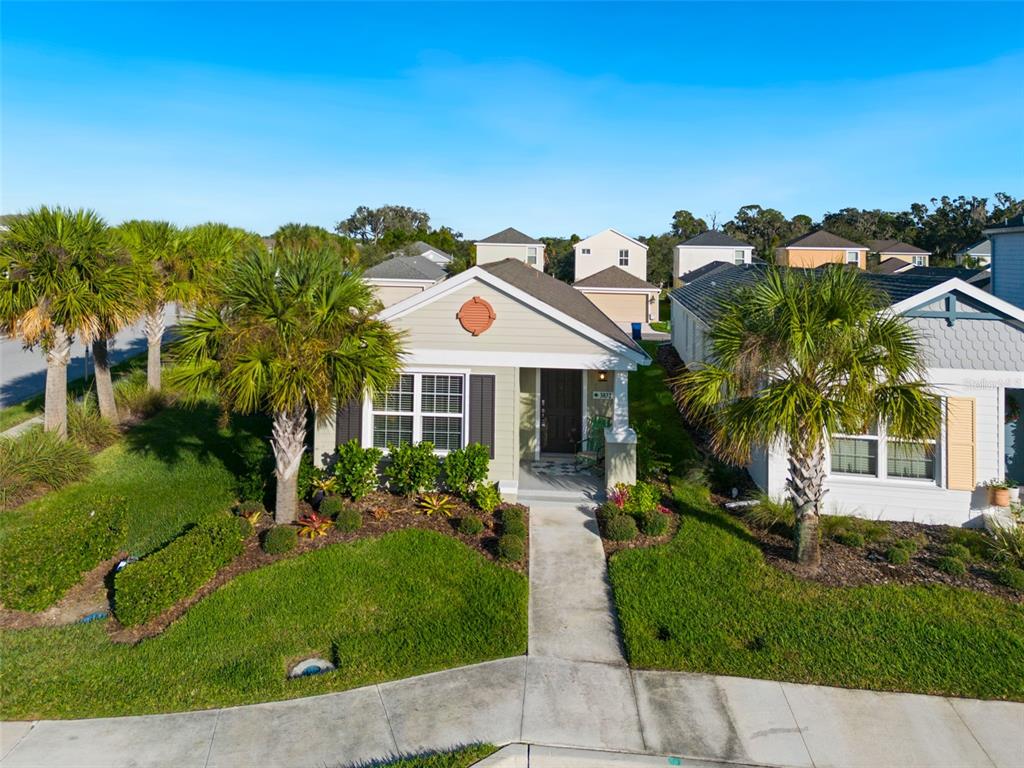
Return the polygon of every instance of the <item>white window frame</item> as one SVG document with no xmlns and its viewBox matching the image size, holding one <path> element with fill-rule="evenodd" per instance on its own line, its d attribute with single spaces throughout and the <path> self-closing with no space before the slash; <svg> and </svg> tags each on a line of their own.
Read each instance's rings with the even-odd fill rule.
<svg viewBox="0 0 1024 768">
<path fill-rule="evenodd" d="M 738 249 L 734 251 L 734 265 L 743 265 L 745 262 L 745 253 L 742 249 Z"/>
<path fill-rule="evenodd" d="M 533 246 L 527 246 L 527 263 L 533 265 L 537 264 L 538 258 L 538 251 L 537 247 Z"/>
<path fill-rule="evenodd" d="M 866 478 L 877 479 L 882 469 L 881 431 L 880 427 L 875 434 L 855 434 L 839 433 L 831 435 L 828 446 L 828 460 L 829 474 L 844 477 Z M 876 465 L 874 473 L 846 472 L 832 469 L 832 441 L 837 439 L 854 440 L 871 443 L 875 443 L 875 457 Z"/>
<path fill-rule="evenodd" d="M 618 256 L 618 267 L 624 267 L 629 266 L 629 249 L 619 249 Z"/>
<path fill-rule="evenodd" d="M 443 369 L 423 368 L 414 370 L 403 370 L 400 374 L 413 376 L 413 408 L 411 412 L 405 411 L 375 410 L 372 397 L 364 397 L 363 412 L 362 445 L 371 448 L 374 444 L 373 418 L 378 415 L 385 416 L 390 415 L 413 416 L 412 443 L 417 444 L 423 440 L 423 417 L 461 417 L 462 424 L 460 442 L 460 448 L 468 446 L 469 406 L 469 369 Z M 462 388 L 462 413 L 449 413 L 427 412 L 422 410 L 422 378 L 425 375 L 460 377 L 463 381 Z M 441 456 L 448 455 L 449 449 L 435 449 L 434 454 Z M 389 452 L 386 446 L 381 448 L 386 456 Z"/>
<path fill-rule="evenodd" d="M 581 248 L 581 255 L 590 255 L 591 253 L 591 249 L 589 248 Z"/>
<path fill-rule="evenodd" d="M 912 257 L 913 261 L 912 262 L 915 267 L 923 267 L 927 266 L 927 257 L 923 255 L 915 255 Z"/>
<path fill-rule="evenodd" d="M 873 482 L 884 481 L 913 484 L 917 486 L 943 487 L 942 446 L 945 439 L 945 408 L 943 407 L 943 414 L 939 433 L 935 439 L 907 440 L 903 442 L 931 444 L 933 452 L 933 478 L 916 477 L 890 476 L 888 470 L 890 440 L 898 440 L 889 437 L 884 424 L 880 424 L 875 435 L 863 434 L 857 435 L 841 433 L 831 435 L 827 444 L 826 457 L 829 477 L 834 477 L 849 480 Z M 876 442 L 876 470 L 874 474 L 832 471 L 832 450 L 831 441 L 836 438 L 871 441 Z"/>
<path fill-rule="evenodd" d="M 846 255 L 845 264 L 855 264 L 859 265 L 859 251 L 851 250 L 846 251 Z"/>
</svg>

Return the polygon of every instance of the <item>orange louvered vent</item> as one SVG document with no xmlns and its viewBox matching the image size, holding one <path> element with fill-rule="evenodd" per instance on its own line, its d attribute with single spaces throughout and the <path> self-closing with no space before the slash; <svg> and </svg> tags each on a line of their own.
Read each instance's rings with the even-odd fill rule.
<svg viewBox="0 0 1024 768">
<path fill-rule="evenodd" d="M 490 328 L 496 316 L 492 306 L 485 300 L 480 297 L 474 297 L 462 305 L 456 316 L 463 328 L 474 336 L 478 336 Z"/>
</svg>

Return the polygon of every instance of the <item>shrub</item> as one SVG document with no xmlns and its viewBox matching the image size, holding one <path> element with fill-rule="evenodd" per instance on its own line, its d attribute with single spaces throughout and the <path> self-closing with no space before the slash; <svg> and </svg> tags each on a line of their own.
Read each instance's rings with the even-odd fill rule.
<svg viewBox="0 0 1024 768">
<path fill-rule="evenodd" d="M 628 541 L 636 538 L 638 534 L 638 529 L 635 519 L 629 515 L 619 514 L 609 519 L 605 526 L 605 537 L 613 541 Z"/>
<path fill-rule="evenodd" d="M 127 503 L 123 497 L 105 497 L 58 508 L 44 516 L 34 519 L 27 526 L 9 531 L 0 545 L 0 597 L 7 608 L 38 612 L 53 604 L 88 571 L 119 552 L 125 541 L 125 518 Z"/>
<path fill-rule="evenodd" d="M 298 535 L 312 540 L 319 537 L 326 536 L 331 526 L 332 522 L 330 518 L 315 513 L 311 513 L 302 517 L 297 521 L 298 531 Z"/>
<path fill-rule="evenodd" d="M 244 441 L 239 447 L 238 452 L 239 469 L 236 481 L 236 491 L 239 499 L 247 501 L 251 500 L 263 502 L 266 492 L 267 479 L 273 473 L 273 460 L 269 446 L 266 441 Z"/>
<path fill-rule="evenodd" d="M 795 511 L 790 500 L 777 500 L 762 494 L 758 499 L 757 504 L 746 509 L 743 514 L 743 519 L 751 526 L 762 529 L 783 528 L 790 531 L 795 525 Z"/>
<path fill-rule="evenodd" d="M 961 545 L 970 551 L 972 559 L 983 560 L 990 560 L 994 554 L 990 540 L 983 531 L 963 528 L 952 528 L 948 534 L 948 542 Z"/>
<path fill-rule="evenodd" d="M 1014 566 L 1024 568 L 1024 523 L 1019 523 L 1015 526 L 1000 526 L 991 531 L 991 545 L 996 559 Z"/>
<path fill-rule="evenodd" d="M 966 567 L 963 561 L 955 557 L 947 556 L 943 556 L 938 559 L 935 566 L 942 572 L 952 576 L 962 576 L 966 574 Z"/>
<path fill-rule="evenodd" d="M 521 562 L 525 556 L 525 542 L 521 537 L 506 533 L 499 538 L 497 547 L 499 558 L 504 561 L 513 562 Z"/>
<path fill-rule="evenodd" d="M 79 402 L 72 397 L 68 397 L 67 425 L 68 437 L 72 440 L 92 449 L 100 449 L 110 445 L 115 442 L 119 434 L 117 428 L 100 415 L 95 396 L 92 392 L 87 392 Z"/>
<path fill-rule="evenodd" d="M 262 550 L 268 554 L 282 554 L 293 550 L 297 544 L 297 528 L 288 525 L 274 527 L 265 532 L 261 544 Z"/>
<path fill-rule="evenodd" d="M 91 470 L 92 460 L 87 450 L 76 442 L 61 439 L 52 432 L 46 432 L 39 428 L 33 428 L 19 436 L 8 439 L 0 438 L 0 509 L 16 506 L 31 494 L 33 487 L 40 485 L 55 489 L 84 478 Z"/>
<path fill-rule="evenodd" d="M 612 517 L 621 513 L 620 508 L 616 506 L 614 502 L 610 501 L 607 501 L 597 508 L 595 515 L 599 523 L 604 524 Z"/>
<path fill-rule="evenodd" d="M 189 597 L 214 576 L 218 570 L 229 563 L 243 551 L 242 538 L 237 519 L 225 516 L 204 520 L 163 548 L 118 572 L 114 580 L 114 612 L 119 621 L 126 626 L 138 625 L 156 617 L 180 601 Z"/>
<path fill-rule="evenodd" d="M 506 507 L 501 513 L 501 521 L 504 525 L 517 520 L 520 524 L 524 522 L 524 514 L 522 509 L 518 507 Z"/>
<path fill-rule="evenodd" d="M 636 516 L 636 521 L 640 531 L 646 535 L 655 537 L 664 535 L 667 531 L 669 526 L 669 517 L 659 511 L 656 510 L 652 512 L 646 512 Z"/>
<path fill-rule="evenodd" d="M 1001 568 L 997 573 L 997 578 L 999 583 L 1018 591 L 1024 592 L 1024 569 L 1008 565 Z"/>
<path fill-rule="evenodd" d="M 886 555 L 887 561 L 893 565 L 899 566 L 908 564 L 911 560 L 912 552 L 909 548 L 893 545 L 887 550 Z"/>
<path fill-rule="evenodd" d="M 892 542 L 891 547 L 901 549 L 907 552 L 908 556 L 912 556 L 923 546 L 927 543 L 926 538 L 923 544 L 917 536 L 909 538 L 895 540 L 897 541 Z"/>
<path fill-rule="evenodd" d="M 616 484 L 608 493 L 608 501 L 612 504 L 619 510 L 623 510 L 629 495 L 629 486 L 621 482 Z"/>
<path fill-rule="evenodd" d="M 336 519 L 341 510 L 346 506 L 341 498 L 334 496 L 328 496 L 321 500 L 318 511 L 321 516 L 333 519 Z"/>
<path fill-rule="evenodd" d="M 474 515 L 466 515 L 459 520 L 459 531 L 466 535 L 476 535 L 482 532 L 484 528 L 483 523 L 480 518 Z"/>
<path fill-rule="evenodd" d="M 450 497 L 444 494 L 436 493 L 429 493 L 422 495 L 418 502 L 418 506 L 421 511 L 428 516 L 435 514 L 440 514 L 446 517 L 450 517 L 454 509 L 454 503 Z"/>
<path fill-rule="evenodd" d="M 972 553 L 967 547 L 961 544 L 951 543 L 945 546 L 944 551 L 944 555 L 966 562 L 972 560 Z"/>
<path fill-rule="evenodd" d="M 630 487 L 625 503 L 624 511 L 633 515 L 640 515 L 657 510 L 661 495 L 657 487 L 645 482 L 640 481 Z"/>
<path fill-rule="evenodd" d="M 527 527 L 524 521 L 520 518 L 511 518 L 511 519 L 503 521 L 502 528 L 504 534 L 509 535 L 517 536 L 521 538 L 525 538 L 527 533 Z"/>
<path fill-rule="evenodd" d="M 136 369 L 124 375 L 115 382 L 114 389 L 115 400 L 122 414 L 141 419 L 148 418 L 164 407 L 167 401 L 166 395 L 161 391 L 154 391 L 149 388 L 146 372 L 141 369 Z"/>
<path fill-rule="evenodd" d="M 486 480 L 489 468 L 489 448 L 477 443 L 471 443 L 464 448 L 450 451 L 443 461 L 446 488 L 463 498 L 468 499 L 471 493 Z"/>
<path fill-rule="evenodd" d="M 436 487 L 440 464 L 431 442 L 425 441 L 415 445 L 406 443 L 399 446 L 388 446 L 391 453 L 387 469 L 390 490 L 400 494 L 420 493 Z"/>
<path fill-rule="evenodd" d="M 839 543 L 845 546 L 853 548 L 863 548 L 865 545 L 865 538 L 863 534 L 857 531 L 839 530 L 834 533 L 832 538 Z"/>
<path fill-rule="evenodd" d="M 245 519 L 254 527 L 266 511 L 262 502 L 258 501 L 248 500 L 240 503 L 236 510 L 239 517 Z"/>
<path fill-rule="evenodd" d="M 355 507 L 348 505 L 344 505 L 338 512 L 335 521 L 335 525 L 336 529 L 342 532 L 353 532 L 361 528 L 363 522 L 361 512 Z"/>
<path fill-rule="evenodd" d="M 358 440 L 354 439 L 338 447 L 334 471 L 338 484 L 338 491 L 357 501 L 378 488 L 379 482 L 378 468 L 384 452 L 376 448 L 362 448 Z"/>
<path fill-rule="evenodd" d="M 248 538 L 255 531 L 253 524 L 248 519 L 241 517 L 236 517 L 234 519 L 239 531 L 240 536 L 243 540 Z"/>
<path fill-rule="evenodd" d="M 489 514 L 494 512 L 500 505 L 502 501 L 500 493 L 496 484 L 482 484 L 477 487 L 473 494 L 473 502 L 484 512 Z"/>
</svg>

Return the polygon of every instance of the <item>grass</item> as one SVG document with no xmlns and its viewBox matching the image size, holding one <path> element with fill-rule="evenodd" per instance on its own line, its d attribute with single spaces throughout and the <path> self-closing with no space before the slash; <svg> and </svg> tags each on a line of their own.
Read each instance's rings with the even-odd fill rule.
<svg viewBox="0 0 1024 768">
<path fill-rule="evenodd" d="M 102 623 L 0 632 L 0 697 L 3 719 L 94 717 L 189 710 L 315 695 L 526 652 L 527 578 L 489 562 L 456 540 L 431 531 L 405 530 L 374 539 L 327 547 L 244 574 L 200 602 L 161 635 L 133 646 L 110 643 Z M 291 663 L 312 655 L 333 659 L 339 668 L 333 673 L 290 681 L 285 676 Z"/>
<path fill-rule="evenodd" d="M 385 763 L 379 768 L 467 768 L 496 751 L 496 747 L 486 744 L 477 744 L 448 752 L 428 754 L 401 758 L 397 760 Z"/>
<path fill-rule="evenodd" d="M 666 321 L 655 321 L 650 323 L 652 330 L 659 332 L 667 333 L 671 333 L 671 328 L 670 321 L 664 320 Z"/>
<path fill-rule="evenodd" d="M 654 361 L 649 366 L 637 368 L 629 377 L 629 403 L 630 421 L 640 432 L 643 439 L 653 441 L 659 452 L 665 455 L 670 464 L 670 471 L 674 474 L 680 474 L 700 459 L 692 439 L 679 418 L 672 395 L 666 386 L 666 371 L 656 360 L 657 343 L 651 342 L 641 342 L 644 348 Z"/>
</svg>

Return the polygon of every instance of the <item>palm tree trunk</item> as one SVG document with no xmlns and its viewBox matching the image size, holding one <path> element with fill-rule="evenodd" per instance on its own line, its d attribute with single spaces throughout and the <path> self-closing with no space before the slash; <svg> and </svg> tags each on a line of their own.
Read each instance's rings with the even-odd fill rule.
<svg viewBox="0 0 1024 768">
<path fill-rule="evenodd" d="M 71 354 L 71 340 L 63 328 L 58 327 L 54 329 L 52 342 L 47 352 L 47 366 L 44 401 L 44 430 L 57 433 L 62 439 L 67 437 L 67 371 Z"/>
<path fill-rule="evenodd" d="M 97 338 L 92 343 L 94 362 L 94 371 L 98 404 L 101 417 L 114 424 L 119 423 L 119 419 L 114 394 L 108 354 L 108 340 L 104 338 Z"/>
<path fill-rule="evenodd" d="M 275 474 L 277 483 L 275 511 L 275 523 L 286 524 L 295 521 L 297 506 L 297 485 L 299 466 L 305 449 L 306 427 L 306 410 L 302 407 L 288 411 L 274 413 L 271 443 L 275 459 Z"/>
<path fill-rule="evenodd" d="M 161 305 L 146 316 L 144 323 L 144 329 L 147 340 L 147 381 L 149 389 L 153 391 L 161 391 L 161 346 L 165 325 L 164 316 L 165 306 Z"/>
<path fill-rule="evenodd" d="M 794 535 L 794 558 L 801 565 L 813 570 L 820 566 L 819 522 L 825 490 L 825 456 L 823 443 L 819 440 L 807 450 L 792 452 L 789 458 L 789 478 L 788 483 L 795 510 L 796 520 Z"/>
</svg>

